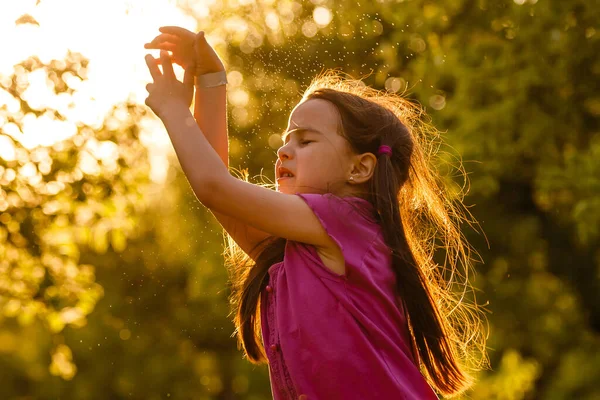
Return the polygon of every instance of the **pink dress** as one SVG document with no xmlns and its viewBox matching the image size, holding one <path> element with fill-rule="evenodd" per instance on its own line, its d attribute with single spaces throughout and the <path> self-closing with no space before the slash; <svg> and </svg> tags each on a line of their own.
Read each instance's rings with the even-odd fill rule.
<svg viewBox="0 0 600 400">
<path fill-rule="evenodd" d="M 309 205 L 328 233 L 341 248 L 346 264 L 346 276 L 339 276 L 324 266 L 314 246 L 292 241 L 287 242 L 283 261 L 270 267 L 268 285 L 261 295 L 261 324 L 263 339 L 269 363 L 270 381 L 274 400 L 323 400 L 384 399 L 429 400 L 438 398 L 420 372 L 413 353 L 406 320 L 395 291 L 395 277 L 391 267 L 391 256 L 382 236 L 381 227 L 376 223 L 372 204 L 365 200 L 355 197 L 340 198 L 330 194 L 297 194 Z"/>
</svg>

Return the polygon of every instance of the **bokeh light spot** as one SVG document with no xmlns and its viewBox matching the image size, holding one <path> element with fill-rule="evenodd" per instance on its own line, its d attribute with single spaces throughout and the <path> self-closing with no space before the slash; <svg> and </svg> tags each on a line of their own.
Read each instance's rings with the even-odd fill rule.
<svg viewBox="0 0 600 400">
<path fill-rule="evenodd" d="M 385 88 L 389 91 L 396 93 L 402 90 L 406 87 L 406 82 L 403 78 L 395 77 L 391 77 L 385 80 Z"/>
<path fill-rule="evenodd" d="M 314 22 L 310 21 L 306 21 L 302 26 L 302 32 L 306 37 L 311 38 L 315 36 L 318 30 L 317 26 Z"/>
<path fill-rule="evenodd" d="M 131 335 L 131 334 L 130 330 L 126 329 L 121 329 L 119 333 L 119 335 L 120 339 L 125 341 L 126 340 L 130 339 Z"/>
<path fill-rule="evenodd" d="M 443 109 L 444 108 L 446 104 L 446 100 L 444 96 L 440 94 L 432 95 L 429 99 L 429 103 L 432 108 L 439 111 Z"/>
<path fill-rule="evenodd" d="M 268 141 L 269 146 L 274 149 L 277 149 L 283 145 L 283 142 L 280 135 L 278 134 L 273 134 L 269 136 Z"/>
<path fill-rule="evenodd" d="M 316 23 L 317 24 L 322 27 L 326 26 L 330 23 L 332 19 L 332 15 L 331 11 L 327 8 L 323 7 L 316 7 L 313 12 L 313 18 Z"/>
</svg>

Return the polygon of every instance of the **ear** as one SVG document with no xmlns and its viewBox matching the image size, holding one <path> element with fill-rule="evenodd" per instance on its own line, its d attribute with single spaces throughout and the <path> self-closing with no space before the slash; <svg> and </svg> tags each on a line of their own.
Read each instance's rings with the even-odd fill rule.
<svg viewBox="0 0 600 400">
<path fill-rule="evenodd" d="M 349 175 L 354 179 L 350 182 L 357 184 L 361 184 L 370 180 L 374 172 L 377 162 L 377 157 L 372 153 L 369 152 L 354 156 L 354 161 Z"/>
</svg>

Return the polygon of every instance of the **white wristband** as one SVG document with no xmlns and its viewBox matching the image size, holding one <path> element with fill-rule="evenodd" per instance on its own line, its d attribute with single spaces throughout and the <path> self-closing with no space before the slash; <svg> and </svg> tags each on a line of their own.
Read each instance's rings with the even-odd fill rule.
<svg viewBox="0 0 600 400">
<path fill-rule="evenodd" d="M 214 87 L 227 84 L 227 78 L 226 71 L 218 71 L 218 72 L 199 75 L 195 76 L 195 86 L 199 88 L 207 88 Z"/>
</svg>

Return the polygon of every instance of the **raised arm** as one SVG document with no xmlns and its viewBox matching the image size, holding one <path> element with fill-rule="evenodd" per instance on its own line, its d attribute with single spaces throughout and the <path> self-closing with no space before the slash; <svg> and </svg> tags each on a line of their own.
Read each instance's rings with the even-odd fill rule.
<svg viewBox="0 0 600 400">
<path fill-rule="evenodd" d="M 194 68 L 195 74 L 201 75 L 225 70 L 224 65 L 212 47 L 207 42 L 202 31 L 198 35 L 185 29 L 177 27 L 160 27 L 161 34 L 145 47 L 172 51 L 174 61 L 187 69 Z M 227 120 L 226 105 L 226 85 L 207 88 L 196 87 L 194 98 L 194 117 L 198 126 L 225 166 L 229 169 Z M 238 245 L 251 257 L 255 259 L 257 254 L 250 254 L 251 249 L 258 243 L 270 235 L 252 227 L 243 222 L 209 208 L 218 221 Z"/>
<path fill-rule="evenodd" d="M 194 122 L 194 118 L 189 109 L 188 96 L 194 85 L 192 73 L 186 71 L 183 82 L 178 81 L 175 75 L 169 54 L 165 51 L 161 51 L 162 73 L 152 55 L 146 55 L 146 62 L 154 82 L 147 85 L 148 95 L 145 102 L 162 120 L 169 135 L 183 170 L 197 198 L 208 207 L 273 236 L 324 248 L 337 246 L 328 234 L 308 204 L 298 196 L 275 191 L 234 178 L 229 172 L 198 126 Z"/>
</svg>

